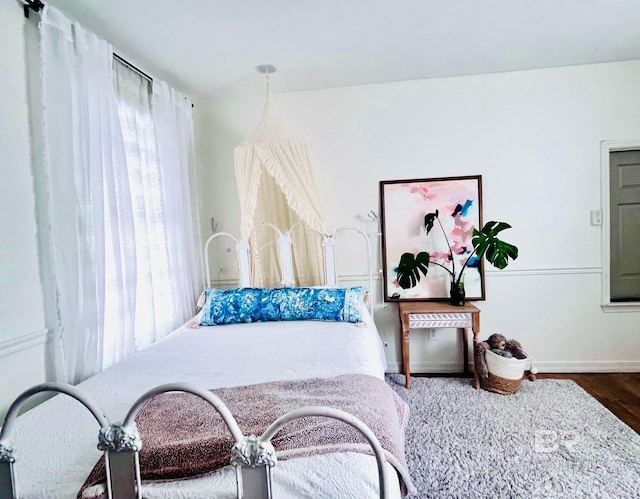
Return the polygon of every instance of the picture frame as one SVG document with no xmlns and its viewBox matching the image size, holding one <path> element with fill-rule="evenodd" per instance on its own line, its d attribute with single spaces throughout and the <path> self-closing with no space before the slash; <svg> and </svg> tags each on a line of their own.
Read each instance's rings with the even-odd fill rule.
<svg viewBox="0 0 640 499">
<path fill-rule="evenodd" d="M 380 181 L 380 203 L 382 242 L 383 292 L 384 302 L 403 301 L 450 301 L 451 276 L 447 269 L 451 270 L 453 262 L 457 276 L 467 258 L 472 257 L 462 276 L 467 300 L 485 300 L 485 284 L 483 259 L 474 256 L 471 240 L 474 228 L 479 230 L 483 227 L 482 204 L 482 175 L 464 176 Z M 429 254 L 427 274 L 416 272 L 419 281 L 415 285 L 403 288 L 398 280 L 398 267 L 403 254 L 409 253 L 416 257 L 421 251 Z M 427 235 L 425 217 L 431 213 L 431 229 Z M 407 285 L 407 279 L 401 279 L 402 284 Z M 432 217 L 437 212 L 437 218 Z"/>
</svg>

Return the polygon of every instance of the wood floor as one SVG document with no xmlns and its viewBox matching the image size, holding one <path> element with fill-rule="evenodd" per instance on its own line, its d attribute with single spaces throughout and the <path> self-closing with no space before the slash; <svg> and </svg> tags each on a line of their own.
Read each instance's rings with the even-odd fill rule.
<svg viewBox="0 0 640 499">
<path fill-rule="evenodd" d="M 570 379 L 574 381 L 606 407 L 621 420 L 640 434 L 640 373 L 571 373 L 567 374 L 553 373 L 538 374 L 538 379 L 552 378 L 559 379 Z M 448 376 L 463 376 L 454 374 L 412 374 L 412 376 L 425 376 L 429 377 Z"/>
</svg>

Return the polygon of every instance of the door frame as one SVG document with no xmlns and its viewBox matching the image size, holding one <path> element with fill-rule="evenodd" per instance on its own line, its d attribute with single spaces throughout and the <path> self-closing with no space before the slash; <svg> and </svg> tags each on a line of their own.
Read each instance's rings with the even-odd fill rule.
<svg viewBox="0 0 640 499">
<path fill-rule="evenodd" d="M 601 237 L 602 270 L 601 291 L 602 309 L 606 312 L 640 312 L 640 303 L 636 302 L 611 302 L 610 295 L 610 245 L 611 241 L 610 212 L 610 153 L 614 152 L 634 150 L 640 150 L 640 139 L 630 139 L 626 140 L 605 140 L 601 141 L 601 208 L 602 214 Z"/>
</svg>

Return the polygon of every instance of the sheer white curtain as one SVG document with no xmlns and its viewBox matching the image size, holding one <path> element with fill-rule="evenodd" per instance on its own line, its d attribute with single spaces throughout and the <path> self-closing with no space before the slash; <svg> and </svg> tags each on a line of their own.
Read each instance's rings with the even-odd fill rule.
<svg viewBox="0 0 640 499">
<path fill-rule="evenodd" d="M 54 304 L 50 326 L 54 331 L 56 380 L 76 383 L 168 334 L 192 315 L 201 286 L 200 247 L 190 192 L 193 170 L 191 104 L 162 82 L 151 83 L 120 63 L 114 63 L 111 45 L 67 20 L 56 8 L 44 8 L 41 21 L 43 128 L 48 210 L 46 233 L 54 278 L 47 291 Z"/>
<path fill-rule="evenodd" d="M 112 79 L 112 46 L 75 24 L 71 24 L 57 9 L 47 6 L 42 13 L 41 26 L 43 123 L 44 150 L 48 205 L 48 227 L 40 227 L 47 232 L 54 282 L 45 284 L 47 293 L 56 303 L 57 316 L 49 319 L 49 325 L 54 331 L 54 364 L 56 380 L 76 383 L 101 370 L 103 366 L 106 303 L 111 304 L 108 311 L 110 323 L 117 323 L 119 340 L 125 350 L 133 349 L 134 331 L 133 311 L 136 297 L 136 248 L 127 169 Z M 106 296 L 107 287 L 116 291 Z M 107 268 L 115 269 L 111 275 L 107 275 Z"/>
<path fill-rule="evenodd" d="M 174 308 L 170 283 L 167 247 L 167 229 L 154 129 L 151 111 L 151 82 L 118 61 L 113 62 L 113 79 L 115 87 L 126 159 L 132 209 L 136 251 L 136 298 L 134 311 L 135 337 L 135 349 L 143 348 L 170 332 L 174 329 Z M 121 342 L 121 335 L 107 334 L 105 338 L 104 360 L 107 365 L 124 358 L 132 352 L 131 344 Z M 117 286 L 108 286 L 106 309 L 110 310 L 117 305 Z M 106 316 L 106 331 L 117 331 L 119 326 L 117 320 L 111 320 L 112 316 Z M 112 279 L 117 273 L 117 268 L 106 268 Z M 113 279 L 107 284 L 115 284 Z"/>
<path fill-rule="evenodd" d="M 153 87 L 152 111 L 156 136 L 160 174 L 162 178 L 162 193 L 166 215 L 167 239 L 166 243 L 169 260 L 169 274 L 175 311 L 174 326 L 180 325 L 193 315 L 195 303 L 204 286 L 202 279 L 201 244 L 195 199 L 191 198 L 191 192 L 195 192 L 195 170 L 193 146 L 193 133 L 192 104 L 188 99 L 162 81 L 154 80 Z"/>
</svg>

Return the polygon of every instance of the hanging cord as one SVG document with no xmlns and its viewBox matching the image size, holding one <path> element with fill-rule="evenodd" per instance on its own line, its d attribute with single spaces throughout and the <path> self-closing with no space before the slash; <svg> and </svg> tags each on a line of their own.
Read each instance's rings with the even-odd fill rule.
<svg viewBox="0 0 640 499">
<path fill-rule="evenodd" d="M 264 74 L 266 85 L 267 100 L 268 100 L 270 95 L 271 95 L 270 80 L 270 78 L 268 70 Z"/>
<path fill-rule="evenodd" d="M 274 73 L 278 70 L 276 67 L 270 64 L 263 64 L 256 66 L 256 70 L 264 75 L 266 82 L 267 92 L 270 93 L 270 74 Z"/>
<path fill-rule="evenodd" d="M 245 141 L 254 141 L 277 140 L 288 135 L 286 128 L 282 122 L 282 118 L 271 91 L 270 78 L 271 74 L 276 72 L 275 66 L 264 64 L 256 67 L 256 70 L 264 76 L 266 85 L 265 99 L 262 116 L 252 134 Z"/>
</svg>

